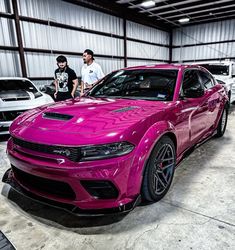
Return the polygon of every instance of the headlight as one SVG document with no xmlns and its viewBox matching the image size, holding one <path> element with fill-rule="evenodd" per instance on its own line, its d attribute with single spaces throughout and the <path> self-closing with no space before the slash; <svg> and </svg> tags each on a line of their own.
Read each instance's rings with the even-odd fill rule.
<svg viewBox="0 0 235 250">
<path fill-rule="evenodd" d="M 119 143 L 114 143 L 102 145 L 90 146 L 81 147 L 81 161 L 96 160 L 101 159 L 105 159 L 120 156 L 125 155 L 129 153 L 134 149 L 134 145 L 130 144 L 132 143 L 124 142 L 117 142 Z"/>
</svg>

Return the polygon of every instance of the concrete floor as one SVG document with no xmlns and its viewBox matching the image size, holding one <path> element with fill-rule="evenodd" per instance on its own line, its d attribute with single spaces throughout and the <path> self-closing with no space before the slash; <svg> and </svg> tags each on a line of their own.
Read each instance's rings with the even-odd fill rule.
<svg viewBox="0 0 235 250">
<path fill-rule="evenodd" d="M 40 205 L 18 196 L 12 197 L 13 202 L 0 195 L 0 229 L 19 250 L 54 249 L 84 249 L 98 249 L 102 250 L 109 249 L 164 249 L 171 250 L 198 249 L 203 250 L 214 249 L 235 249 L 235 120 L 235 108 L 233 105 L 229 118 L 227 130 L 223 138 L 210 140 L 192 153 L 177 169 L 172 187 L 164 199 L 157 203 L 138 207 L 124 217 L 116 219 L 115 217 L 95 219 L 78 218 L 62 211 Z M 0 178 L 9 167 L 9 163 L 5 155 L 6 142 L 0 142 Z M 0 182 L 0 190 L 4 184 Z"/>
</svg>

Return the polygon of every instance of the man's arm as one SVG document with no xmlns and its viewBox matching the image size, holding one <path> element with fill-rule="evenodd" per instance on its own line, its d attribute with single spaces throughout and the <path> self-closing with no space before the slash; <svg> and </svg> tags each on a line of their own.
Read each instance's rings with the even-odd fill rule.
<svg viewBox="0 0 235 250">
<path fill-rule="evenodd" d="M 85 93 L 84 92 L 85 86 L 83 85 L 85 85 L 83 81 L 81 79 L 81 94 L 80 92 L 81 95 Z"/>
<path fill-rule="evenodd" d="M 73 88 L 71 94 L 71 95 L 74 99 L 75 96 L 75 93 L 78 86 L 78 79 L 77 78 L 73 80 L 72 79 L 73 84 Z"/>
<path fill-rule="evenodd" d="M 55 88 L 55 92 L 54 94 L 55 100 L 57 98 L 58 88 L 58 83 L 56 79 L 54 81 Z"/>
</svg>

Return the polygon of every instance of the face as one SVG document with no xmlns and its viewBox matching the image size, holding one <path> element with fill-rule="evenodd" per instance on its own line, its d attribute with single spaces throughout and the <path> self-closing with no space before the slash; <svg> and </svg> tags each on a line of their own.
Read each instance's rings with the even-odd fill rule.
<svg viewBox="0 0 235 250">
<path fill-rule="evenodd" d="M 89 61 L 90 62 L 91 59 L 92 61 L 92 56 L 86 53 L 83 53 L 83 60 L 86 65 Z"/>
<path fill-rule="evenodd" d="M 60 69 L 64 69 L 66 67 L 67 63 L 68 62 L 58 62 L 57 64 Z"/>
</svg>

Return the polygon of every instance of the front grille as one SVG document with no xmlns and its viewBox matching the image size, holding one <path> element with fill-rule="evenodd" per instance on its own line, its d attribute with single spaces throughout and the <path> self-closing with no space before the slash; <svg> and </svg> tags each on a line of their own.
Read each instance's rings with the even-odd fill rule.
<svg viewBox="0 0 235 250">
<path fill-rule="evenodd" d="M 27 110 L 19 110 L 17 111 L 8 111 L 0 112 L 0 121 L 12 121 L 18 116 Z"/>
<path fill-rule="evenodd" d="M 65 157 L 74 162 L 78 162 L 80 160 L 81 156 L 81 152 L 79 147 L 70 147 L 58 146 L 54 146 L 42 144 L 34 143 L 26 141 L 13 137 L 13 142 L 14 144 L 23 148 L 38 152 L 44 153 L 57 155 L 61 155 Z"/>
<path fill-rule="evenodd" d="M 72 115 L 62 114 L 49 112 L 45 112 L 43 115 L 43 118 L 49 119 L 60 120 L 66 121 L 72 119 L 73 117 Z"/>
<path fill-rule="evenodd" d="M 75 199 L 76 196 L 69 184 L 59 181 L 57 181 L 40 177 L 30 174 L 27 173 L 19 169 L 12 165 L 12 170 L 16 179 L 20 182 L 26 187 L 30 189 L 31 188 L 35 189 L 37 191 L 57 196 L 63 198 L 71 199 Z"/>
</svg>

